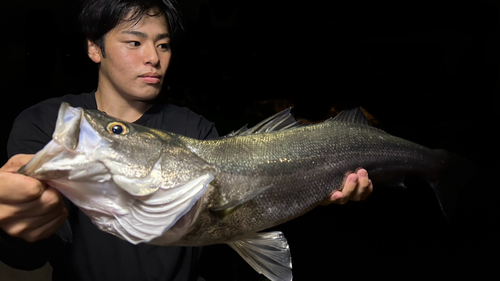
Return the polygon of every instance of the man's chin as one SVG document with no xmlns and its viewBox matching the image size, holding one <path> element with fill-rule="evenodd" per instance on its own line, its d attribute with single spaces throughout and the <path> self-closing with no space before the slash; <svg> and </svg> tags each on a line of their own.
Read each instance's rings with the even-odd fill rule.
<svg viewBox="0 0 500 281">
<path fill-rule="evenodd" d="M 157 98 L 159 95 L 161 91 L 161 87 L 156 87 L 153 89 L 148 89 L 139 94 L 136 95 L 136 100 L 141 101 L 151 101 Z"/>
</svg>

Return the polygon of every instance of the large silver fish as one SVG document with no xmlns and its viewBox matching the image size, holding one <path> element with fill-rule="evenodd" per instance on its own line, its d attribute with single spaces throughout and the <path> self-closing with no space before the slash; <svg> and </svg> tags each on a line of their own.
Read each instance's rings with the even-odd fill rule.
<svg viewBox="0 0 500 281">
<path fill-rule="evenodd" d="M 335 118 L 316 125 L 300 126 L 295 124 L 288 110 L 280 113 L 249 129 L 244 129 L 217 140 L 198 140 L 117 120 L 101 112 L 71 107 L 64 102 L 60 108 L 53 139 L 26 165 L 18 172 L 44 181 L 56 188 L 87 214 L 98 228 L 135 244 L 143 242 L 160 245 L 199 246 L 218 243 L 228 243 L 256 270 L 272 280 L 292 280 L 291 257 L 287 242 L 281 232 L 258 233 L 263 230 L 290 220 L 308 212 L 333 191 L 340 188 L 346 172 L 362 167 L 367 169 L 373 182 L 411 174 L 421 176 L 429 181 L 434 189 L 445 215 L 453 210 L 457 192 L 464 183 L 453 176 L 453 167 L 467 169 L 461 159 L 441 150 L 432 150 L 389 134 L 370 126 L 360 110 L 344 111 Z"/>
</svg>

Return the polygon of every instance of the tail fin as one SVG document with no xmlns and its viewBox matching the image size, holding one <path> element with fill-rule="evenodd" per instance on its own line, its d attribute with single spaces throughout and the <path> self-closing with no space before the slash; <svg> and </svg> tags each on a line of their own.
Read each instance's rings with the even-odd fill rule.
<svg viewBox="0 0 500 281">
<path fill-rule="evenodd" d="M 474 164 L 462 157 L 444 150 L 437 149 L 436 152 L 442 155 L 443 166 L 440 174 L 436 180 L 429 180 L 430 185 L 432 186 L 440 204 L 442 210 L 446 218 L 450 219 L 458 208 L 459 197 L 463 190 L 465 189 L 475 173 L 476 168 Z"/>
</svg>

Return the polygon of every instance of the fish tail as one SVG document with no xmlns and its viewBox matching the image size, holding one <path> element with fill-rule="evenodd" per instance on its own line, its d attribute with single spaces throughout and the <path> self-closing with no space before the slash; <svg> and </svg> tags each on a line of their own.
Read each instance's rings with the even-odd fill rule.
<svg viewBox="0 0 500 281">
<path fill-rule="evenodd" d="M 462 157 L 444 150 L 436 149 L 436 151 L 440 157 L 442 166 L 436 178 L 428 180 L 434 191 L 440 204 L 442 211 L 446 218 L 450 219 L 456 211 L 458 207 L 459 198 L 461 193 L 465 189 L 475 173 L 476 168 L 474 164 Z"/>
</svg>

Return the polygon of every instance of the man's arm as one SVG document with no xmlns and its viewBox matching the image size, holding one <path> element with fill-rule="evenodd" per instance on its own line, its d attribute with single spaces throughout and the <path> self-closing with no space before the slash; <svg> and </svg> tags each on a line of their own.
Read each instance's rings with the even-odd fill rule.
<svg viewBox="0 0 500 281">
<path fill-rule="evenodd" d="M 33 156 L 40 149 L 50 140 L 57 112 L 56 102 L 54 106 L 49 105 L 33 107 L 23 112 L 14 122 L 9 138 L 7 151 L 10 158 L 6 164 L 0 169 L 0 260 L 13 267 L 26 270 L 36 269 L 44 265 L 54 250 L 53 243 L 60 243 L 59 238 L 50 235 L 64 222 L 67 215 L 61 195 L 55 189 L 46 187 L 43 183 L 35 179 L 17 173 L 20 167 L 26 164 Z"/>
</svg>

